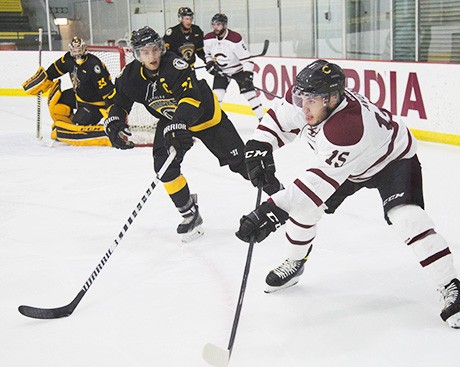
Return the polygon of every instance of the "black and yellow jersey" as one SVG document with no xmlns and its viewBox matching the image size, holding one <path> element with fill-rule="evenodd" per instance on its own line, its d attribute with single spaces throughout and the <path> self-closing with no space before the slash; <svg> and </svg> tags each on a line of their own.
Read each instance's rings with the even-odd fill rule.
<svg viewBox="0 0 460 367">
<path fill-rule="evenodd" d="M 200 57 L 204 62 L 205 58 L 203 40 L 204 35 L 203 32 L 199 26 L 193 24 L 188 32 L 184 33 L 183 29 L 180 24 L 167 29 L 163 38 L 167 49 L 172 52 L 181 57 L 191 65 L 193 66 L 196 60 L 196 56 Z"/>
<path fill-rule="evenodd" d="M 161 57 L 160 68 L 155 72 L 148 71 L 139 61 L 135 60 L 128 64 L 117 78 L 115 84 L 115 93 L 110 98 L 112 105 L 109 111 L 109 116 L 118 116 L 124 121 L 134 102 L 142 103 L 150 113 L 160 119 L 160 123 L 179 122 L 185 122 L 191 131 L 200 131 L 216 125 L 221 121 L 222 113 L 217 98 L 208 85 L 205 80 L 197 80 L 195 74 L 187 63 L 172 52 L 167 52 Z"/>
<path fill-rule="evenodd" d="M 81 64 L 77 64 L 74 58 L 67 52 L 59 59 L 54 62 L 47 70 L 48 78 L 53 80 L 67 73 L 69 73 L 77 101 L 101 106 L 105 105 L 104 99 L 113 92 L 114 86 L 111 80 L 111 77 L 105 65 L 99 58 L 92 54 L 88 53 L 84 56 Z"/>
</svg>

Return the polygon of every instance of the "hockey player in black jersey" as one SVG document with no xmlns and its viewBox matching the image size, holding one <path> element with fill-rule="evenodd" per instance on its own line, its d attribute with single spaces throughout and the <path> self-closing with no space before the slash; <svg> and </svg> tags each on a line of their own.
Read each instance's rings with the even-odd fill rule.
<svg viewBox="0 0 460 367">
<path fill-rule="evenodd" d="M 159 170 L 167 159 L 169 146 L 174 146 L 178 155 L 161 179 L 172 200 L 184 219 L 177 229 L 183 241 L 187 242 L 203 233 L 201 226 L 202 220 L 198 211 L 197 196 L 190 193 L 186 178 L 181 173 L 181 163 L 185 153 L 192 147 L 194 137 L 200 139 L 204 144 L 218 159 L 221 166 L 228 165 L 231 170 L 240 174 L 247 180 L 247 173 L 244 161 L 244 144 L 232 123 L 221 109 L 216 97 L 204 80 L 198 80 L 187 62 L 173 53 L 166 51 L 162 38 L 152 28 L 144 27 L 132 33 L 131 42 L 136 59 L 125 67 L 121 74 L 116 79 L 114 95 L 109 99 L 114 103 L 109 109 L 109 115 L 105 122 L 107 134 L 115 147 L 122 149 L 132 148 L 132 143 L 126 138 L 129 133 L 125 120 L 134 102 L 142 103 L 150 113 L 159 119 L 154 139 L 153 152 L 155 172 Z"/>
<path fill-rule="evenodd" d="M 51 138 L 73 145 L 105 145 L 110 146 L 111 144 L 104 131 L 103 125 L 98 125 L 99 121 L 103 118 L 107 107 L 107 97 L 115 90 L 110 75 L 104 63 L 95 55 L 88 53 L 84 41 L 78 37 L 74 37 L 69 44 L 69 51 L 49 66 L 46 72 L 41 65 L 36 74 L 23 83 L 24 90 L 29 94 L 36 95 L 41 92 L 49 92 L 48 101 L 49 111 L 53 121 Z M 69 73 L 73 88 L 61 92 L 60 76 Z"/>
<path fill-rule="evenodd" d="M 203 32 L 199 26 L 192 24 L 194 13 L 189 7 L 179 7 L 178 14 L 179 24 L 176 25 L 167 29 L 163 38 L 167 50 L 173 52 L 183 58 L 189 65 L 193 67 L 196 60 L 196 56 L 200 57 L 205 62 L 205 56 L 203 48 Z"/>
</svg>

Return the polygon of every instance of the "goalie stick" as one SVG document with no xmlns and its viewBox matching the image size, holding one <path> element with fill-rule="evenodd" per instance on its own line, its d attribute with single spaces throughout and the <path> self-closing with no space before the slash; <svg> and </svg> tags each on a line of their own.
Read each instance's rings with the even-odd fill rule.
<svg viewBox="0 0 460 367">
<path fill-rule="evenodd" d="M 260 54 L 250 55 L 250 56 L 240 60 L 241 61 L 245 61 L 253 58 L 265 56 L 268 50 L 269 44 L 269 40 L 265 40 L 262 52 Z M 207 65 L 204 65 L 194 68 L 195 70 L 205 68 L 206 66 Z"/>
<path fill-rule="evenodd" d="M 36 137 L 39 141 L 40 140 L 42 139 L 41 130 L 41 101 L 42 93 L 40 90 L 37 95 L 37 107 L 36 128 Z M 42 65 L 42 47 L 43 29 L 39 27 L 38 43 L 38 47 L 39 67 L 43 66 Z"/>
<path fill-rule="evenodd" d="M 64 306 L 56 308 L 41 308 L 22 305 L 17 308 L 21 314 L 28 317 L 39 319 L 55 319 L 70 316 L 86 293 L 89 289 L 96 278 L 113 253 L 116 248 L 137 216 L 161 178 L 176 156 L 176 152 L 174 148 L 171 148 L 169 156 L 148 188 L 125 223 L 117 238 L 105 254 L 77 295 L 70 303 Z"/>
<path fill-rule="evenodd" d="M 227 349 L 224 349 L 211 343 L 207 343 L 203 349 L 202 354 L 205 361 L 211 365 L 217 367 L 224 367 L 228 365 L 232 352 L 243 303 L 246 286 L 249 273 L 254 244 L 255 241 L 253 236 L 250 241 L 246 261 L 244 272 L 237 305 L 230 337 Z M 262 190 L 263 185 L 259 183 L 256 204 L 256 209 L 260 206 Z"/>
</svg>

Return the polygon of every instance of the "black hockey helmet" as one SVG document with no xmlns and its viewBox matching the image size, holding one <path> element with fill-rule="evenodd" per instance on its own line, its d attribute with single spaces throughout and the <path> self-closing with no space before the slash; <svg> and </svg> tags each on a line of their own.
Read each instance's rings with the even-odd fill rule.
<svg viewBox="0 0 460 367">
<path fill-rule="evenodd" d="M 215 24 L 216 23 L 220 23 L 224 25 L 227 25 L 228 21 L 228 17 L 224 14 L 222 13 L 218 13 L 214 15 L 211 20 L 211 25 Z"/>
<path fill-rule="evenodd" d="M 194 16 L 194 13 L 191 8 L 187 7 L 180 7 L 178 10 L 178 17 L 180 21 L 182 18 L 187 16 L 192 17 Z"/>
<path fill-rule="evenodd" d="M 69 49 L 71 56 L 75 58 L 84 56 L 87 52 L 87 48 L 85 42 L 80 38 L 76 36 L 70 41 L 69 45 Z"/>
<path fill-rule="evenodd" d="M 148 45 L 156 45 L 161 51 L 162 56 L 166 51 L 165 45 L 163 40 L 160 35 L 151 28 L 145 25 L 144 27 L 137 30 L 132 31 L 130 40 L 131 46 L 135 55 L 138 60 L 139 58 L 138 51 L 142 48 Z"/>
<path fill-rule="evenodd" d="M 345 75 L 342 69 L 337 65 L 324 60 L 316 60 L 303 69 L 297 74 L 294 89 L 293 87 L 293 92 L 299 94 L 305 94 L 326 96 L 330 95 L 331 92 L 338 91 L 341 97 L 343 95 L 345 88 Z"/>
</svg>

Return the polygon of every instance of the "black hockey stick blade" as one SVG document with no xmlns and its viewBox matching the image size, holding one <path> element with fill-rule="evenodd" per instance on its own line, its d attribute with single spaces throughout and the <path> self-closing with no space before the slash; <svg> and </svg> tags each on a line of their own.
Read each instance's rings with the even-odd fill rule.
<svg viewBox="0 0 460 367">
<path fill-rule="evenodd" d="M 174 148 L 170 148 L 170 152 L 168 157 L 154 179 L 141 199 L 137 204 L 133 212 L 123 226 L 119 234 L 117 239 L 115 239 L 112 245 L 107 251 L 95 269 L 87 280 L 82 288 L 72 302 L 62 307 L 47 309 L 49 308 L 40 308 L 22 305 L 17 309 L 21 314 L 27 317 L 38 319 L 56 319 L 70 316 L 74 311 L 81 300 L 93 283 L 107 262 L 135 219 L 150 195 L 176 156 L 176 151 Z"/>
<path fill-rule="evenodd" d="M 267 53 L 269 45 L 269 41 L 267 38 L 264 42 L 264 46 L 262 52 L 258 55 L 256 56 L 263 56 Z M 255 57 L 254 55 L 253 57 Z"/>
<path fill-rule="evenodd" d="M 18 311 L 23 315 L 27 317 L 38 319 L 54 319 L 66 317 L 71 315 L 83 297 L 86 292 L 82 289 L 73 301 L 67 305 L 61 307 L 55 308 L 41 308 L 23 305 L 18 307 Z"/>
<path fill-rule="evenodd" d="M 223 349 L 211 343 L 207 343 L 203 349 L 202 354 L 203 359 L 209 364 L 216 367 L 226 367 L 229 363 L 230 357 L 230 353 L 229 349 Z"/>
</svg>

